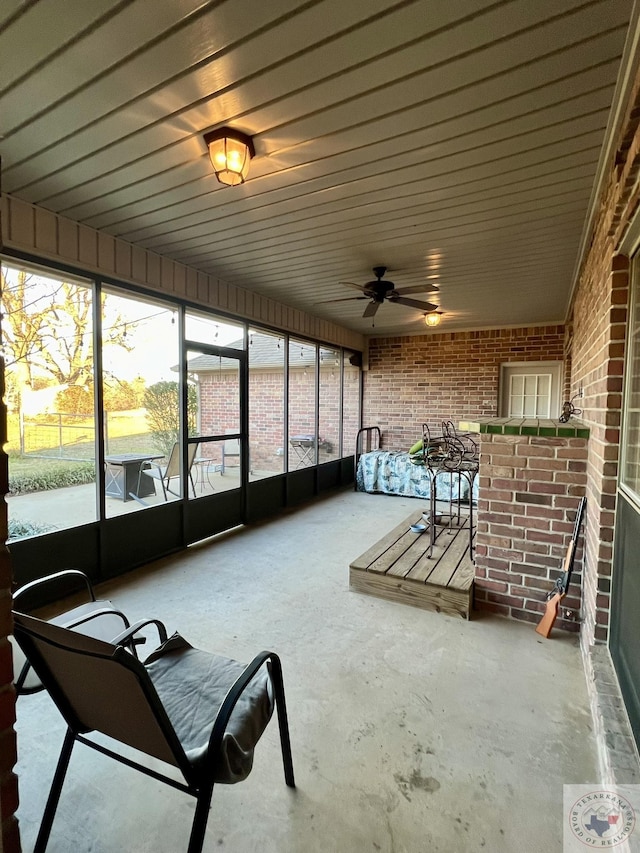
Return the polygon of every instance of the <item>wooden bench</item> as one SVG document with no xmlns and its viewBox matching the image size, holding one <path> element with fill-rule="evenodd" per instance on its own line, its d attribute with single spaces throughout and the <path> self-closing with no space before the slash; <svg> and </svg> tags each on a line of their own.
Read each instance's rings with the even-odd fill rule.
<svg viewBox="0 0 640 853">
<path fill-rule="evenodd" d="M 450 527 L 437 525 L 435 542 L 430 556 L 430 536 L 428 530 L 420 535 L 409 530 L 411 525 L 423 522 L 422 512 L 415 512 L 350 564 L 350 589 L 390 600 L 469 619 L 472 605 L 474 566 L 469 553 L 469 519 L 463 516 L 458 521 L 454 518 Z"/>
</svg>

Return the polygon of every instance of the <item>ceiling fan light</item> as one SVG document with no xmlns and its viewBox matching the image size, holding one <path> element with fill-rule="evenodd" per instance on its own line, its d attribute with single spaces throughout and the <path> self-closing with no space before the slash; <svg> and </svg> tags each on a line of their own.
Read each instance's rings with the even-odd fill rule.
<svg viewBox="0 0 640 853">
<path fill-rule="evenodd" d="M 255 154 L 255 150 L 252 139 L 244 133 L 228 127 L 223 127 L 205 134 L 204 140 L 208 147 L 209 155 L 214 172 L 218 181 L 226 185 L 236 185 L 244 183 L 248 174 L 250 161 Z"/>
<path fill-rule="evenodd" d="M 430 312 L 425 315 L 425 324 L 430 327 L 436 327 L 440 322 L 441 312 L 437 312 L 433 311 L 435 312 Z"/>
</svg>

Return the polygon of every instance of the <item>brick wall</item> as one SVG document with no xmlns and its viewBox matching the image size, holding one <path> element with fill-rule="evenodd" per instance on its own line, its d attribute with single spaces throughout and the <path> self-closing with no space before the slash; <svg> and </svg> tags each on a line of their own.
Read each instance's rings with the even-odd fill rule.
<svg viewBox="0 0 640 853">
<path fill-rule="evenodd" d="M 584 397 L 579 401 L 583 411 L 581 418 L 590 426 L 587 497 L 588 501 L 585 564 L 583 587 L 584 609 L 584 642 L 588 645 L 595 641 L 607 641 L 608 633 L 617 480 L 619 455 L 626 317 L 626 302 L 628 294 L 628 260 L 620 256 L 613 258 L 610 251 L 603 253 L 598 263 L 592 266 L 586 283 L 579 292 L 574 307 L 574 325 L 576 330 L 572 361 L 574 385 L 583 387 Z"/>
<path fill-rule="evenodd" d="M 281 470 L 283 457 L 278 453 L 284 445 L 284 365 L 282 370 L 251 369 L 249 373 L 249 421 L 250 455 L 252 467 L 272 471 Z M 237 374 L 229 371 L 213 371 L 199 376 L 201 414 L 200 433 L 205 434 L 220 434 L 237 429 L 238 399 Z M 340 439 L 340 366 L 324 365 L 320 369 L 319 394 L 319 434 L 326 443 L 321 450 L 318 462 L 322 463 L 339 457 Z M 315 368 L 309 367 L 289 371 L 289 435 L 315 434 Z M 344 455 L 353 453 L 359 411 L 359 368 L 344 364 L 343 411 Z M 202 445 L 201 452 L 217 462 L 221 461 L 221 451 L 214 445 Z"/>
<path fill-rule="evenodd" d="M 482 435 L 481 440 L 478 515 L 475 561 L 476 565 L 475 598 L 476 607 L 524 621 L 537 622 L 544 607 L 545 595 L 558 577 L 572 532 L 579 498 L 584 495 L 587 478 L 587 440 L 576 438 L 551 438 L 532 436 Z M 578 551 L 569 593 L 563 601 L 563 607 L 573 611 L 573 619 L 557 619 L 556 627 L 575 630 L 579 628 L 581 551 Z"/>
<path fill-rule="evenodd" d="M 565 328 L 559 324 L 550 326 L 434 334 L 409 337 L 372 338 L 369 347 L 369 370 L 364 376 L 364 425 L 379 425 L 383 431 L 385 448 L 397 450 L 410 447 L 421 434 L 421 423 L 427 423 L 439 433 L 442 420 L 458 420 L 479 416 L 496 416 L 498 412 L 498 392 L 500 364 L 511 362 L 549 360 L 562 361 L 564 356 Z"/>
<path fill-rule="evenodd" d="M 617 480 L 620 446 L 620 433 L 629 275 L 629 260 L 618 253 L 620 244 L 639 207 L 640 193 L 638 178 L 640 171 L 640 80 L 638 76 L 632 90 L 621 125 L 618 139 L 605 175 L 600 203 L 590 236 L 589 248 L 582 266 L 572 308 L 573 341 L 572 346 L 572 385 L 584 388 L 584 397 L 579 401 L 583 412 L 581 418 L 591 429 L 587 474 L 587 495 L 588 501 L 583 588 L 584 625 L 582 642 L 585 652 L 593 642 L 605 642 L 608 638 Z"/>
</svg>

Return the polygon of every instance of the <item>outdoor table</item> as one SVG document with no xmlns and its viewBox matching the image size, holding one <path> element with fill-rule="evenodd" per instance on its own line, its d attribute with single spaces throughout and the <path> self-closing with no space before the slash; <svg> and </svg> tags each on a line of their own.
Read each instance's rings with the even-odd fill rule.
<svg viewBox="0 0 640 853">
<path fill-rule="evenodd" d="M 105 456 L 105 473 L 106 477 L 105 490 L 107 496 L 120 498 L 124 501 L 156 494 L 154 479 L 144 474 L 144 466 L 150 461 L 164 458 L 163 454 L 143 453 L 125 453 Z"/>
<path fill-rule="evenodd" d="M 195 481 L 200 484 L 200 491 L 203 492 L 206 484 L 215 492 L 215 487 L 209 475 L 221 472 L 223 466 L 219 463 L 216 463 L 213 458 L 204 457 L 194 458 L 193 466 L 195 471 Z"/>
<path fill-rule="evenodd" d="M 290 436 L 290 444 L 297 455 L 298 459 L 295 469 L 305 466 L 316 463 L 316 451 L 317 439 L 316 435 L 306 434 L 304 435 Z"/>
</svg>

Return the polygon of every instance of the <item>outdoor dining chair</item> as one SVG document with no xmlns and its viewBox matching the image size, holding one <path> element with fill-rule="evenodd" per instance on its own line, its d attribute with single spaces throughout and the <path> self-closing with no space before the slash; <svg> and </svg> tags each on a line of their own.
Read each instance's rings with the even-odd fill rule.
<svg viewBox="0 0 640 853">
<path fill-rule="evenodd" d="M 239 439 L 235 438 L 230 439 L 225 439 L 222 443 L 222 454 L 221 475 L 224 475 L 227 468 L 232 467 L 230 464 L 230 459 L 236 463 L 233 467 L 240 467 L 240 444 Z"/>
<path fill-rule="evenodd" d="M 90 578 L 79 569 L 65 569 L 32 581 L 22 586 L 13 593 L 13 607 L 21 610 L 31 610 L 31 604 L 41 605 L 45 598 L 59 600 L 81 589 L 86 601 L 58 614 L 49 620 L 53 623 L 100 639 L 109 640 L 117 636 L 130 625 L 128 618 L 108 600 L 97 599 Z M 21 649 L 10 636 L 13 658 L 14 684 L 17 695 L 31 694 L 42 690 L 43 686 Z"/>
<path fill-rule="evenodd" d="M 151 460 L 147 463 L 148 467 L 143 470 L 141 468 L 140 477 L 143 474 L 152 478 L 160 482 L 163 492 L 164 500 L 168 501 L 168 492 L 179 497 L 179 493 L 170 488 L 170 483 L 172 479 L 180 477 L 180 446 L 177 441 L 173 446 L 165 466 Z M 195 487 L 191 471 L 198 449 L 198 444 L 190 443 L 187 449 L 187 468 L 188 478 L 192 488 L 194 497 L 195 497 Z"/>
<path fill-rule="evenodd" d="M 197 798 L 187 853 L 200 853 L 203 846 L 209 810 L 215 783 L 230 784 L 244 780 L 252 770 L 254 748 L 276 708 L 286 784 L 295 788 L 281 664 L 275 652 L 263 651 L 247 665 L 194 648 L 176 633 L 168 640 L 164 626 L 155 619 L 134 624 L 110 644 L 24 614 L 14 612 L 14 635 L 65 720 L 67 729 L 33 853 L 45 853 L 71 754 L 76 741 Z M 183 783 L 86 736 L 97 732 L 179 769 Z M 157 628 L 161 644 L 143 663 L 123 648 L 138 632 L 153 625 Z"/>
</svg>

